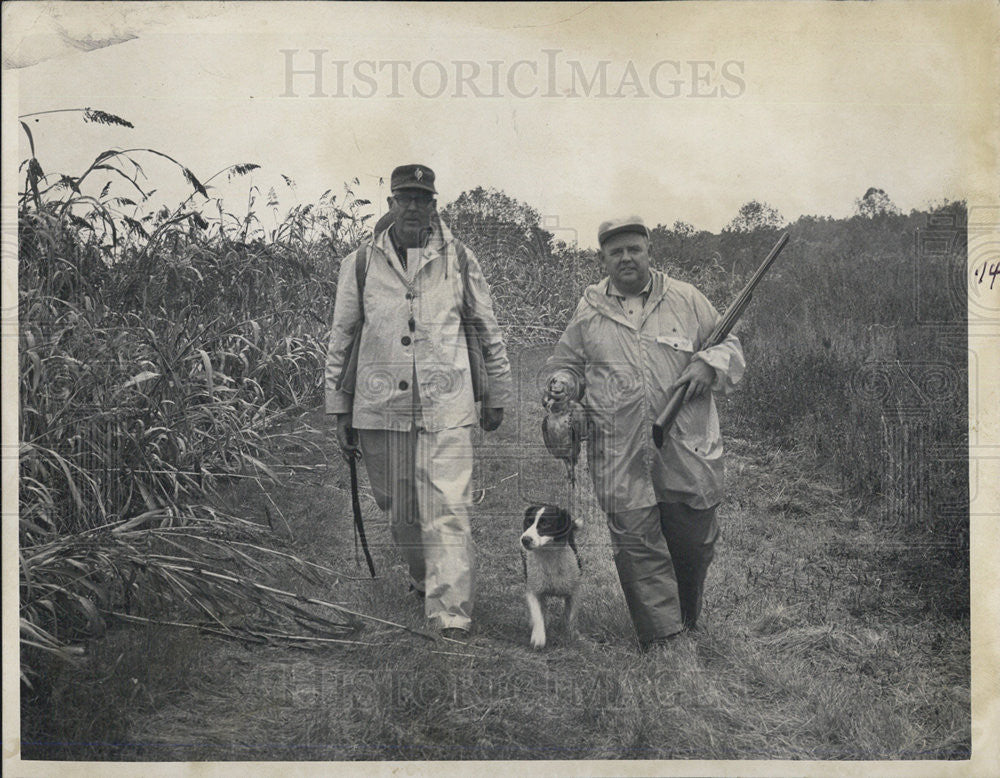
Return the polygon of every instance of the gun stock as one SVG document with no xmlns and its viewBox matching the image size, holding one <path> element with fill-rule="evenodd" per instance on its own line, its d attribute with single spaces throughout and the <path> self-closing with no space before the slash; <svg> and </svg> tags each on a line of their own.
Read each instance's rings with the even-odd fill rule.
<svg viewBox="0 0 1000 778">
<path fill-rule="evenodd" d="M 657 448 L 662 448 L 665 434 L 673 424 L 678 414 L 683 403 L 688 386 L 687 381 L 676 389 L 673 392 L 664 411 L 660 414 L 653 427 L 653 439 Z"/>
</svg>

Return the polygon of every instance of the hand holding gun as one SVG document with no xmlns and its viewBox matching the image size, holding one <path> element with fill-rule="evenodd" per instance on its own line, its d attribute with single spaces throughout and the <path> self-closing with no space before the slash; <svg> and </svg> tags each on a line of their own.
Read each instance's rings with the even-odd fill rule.
<svg viewBox="0 0 1000 778">
<path fill-rule="evenodd" d="M 703 345 L 703 350 L 719 344 L 725 340 L 751 301 L 754 290 L 789 240 L 789 235 L 786 231 L 779 239 L 767 257 L 737 296 L 708 339 Z M 657 448 L 661 448 L 666 435 L 673 424 L 685 399 L 689 383 L 685 381 L 676 386 L 666 407 L 657 419 L 652 428 L 653 439 Z"/>
</svg>

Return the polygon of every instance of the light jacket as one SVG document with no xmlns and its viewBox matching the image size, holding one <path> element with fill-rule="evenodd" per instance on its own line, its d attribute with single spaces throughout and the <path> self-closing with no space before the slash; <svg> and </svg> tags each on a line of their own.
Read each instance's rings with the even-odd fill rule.
<svg viewBox="0 0 1000 778">
<path fill-rule="evenodd" d="M 546 383 L 553 374 L 561 374 L 588 412 L 588 459 L 598 502 L 606 513 L 650 507 L 659 502 L 682 502 L 701 510 L 721 501 L 724 485 L 723 447 L 713 392 L 728 393 L 743 376 L 745 364 L 740 342 L 733 334 L 717 347 L 701 350 L 720 317 L 706 297 L 691 285 L 652 269 L 652 287 L 637 327 L 629 321 L 616 298 L 608 294 L 609 278 L 587 288 L 540 379 Z M 650 428 L 669 400 L 669 388 L 693 357 L 702 360 L 715 369 L 715 383 L 702 397 L 685 402 L 661 450 L 654 447 Z"/>
<path fill-rule="evenodd" d="M 409 252 L 408 273 L 402 269 L 387 230 L 378 234 L 369 251 L 364 296 L 365 320 L 361 337 L 355 395 L 338 391 L 336 387 L 350 348 L 351 334 L 360 317 L 355 270 L 356 251 L 341 261 L 325 371 L 326 413 L 353 412 L 352 425 L 360 429 L 409 429 L 414 421 L 414 377 L 420 423 L 431 432 L 459 427 L 477 422 L 466 343 L 461 327 L 463 284 L 457 257 L 457 241 L 439 218 L 433 219 L 434 230 L 423 250 Z M 483 404 L 489 407 L 509 406 L 512 396 L 510 367 L 485 279 L 474 253 L 466 247 L 470 300 L 473 314 L 482 322 L 488 383 Z"/>
</svg>

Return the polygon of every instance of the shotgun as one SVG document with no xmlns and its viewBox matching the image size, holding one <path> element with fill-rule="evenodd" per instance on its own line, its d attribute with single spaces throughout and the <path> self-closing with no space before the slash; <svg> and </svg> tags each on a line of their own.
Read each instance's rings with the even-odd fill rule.
<svg viewBox="0 0 1000 778">
<path fill-rule="evenodd" d="M 377 577 L 370 552 L 364 527 L 359 497 L 357 469 L 357 461 L 360 457 L 360 451 L 344 451 L 343 454 L 349 465 L 351 489 L 352 509 L 354 517 L 355 535 L 355 559 L 357 563 L 357 541 L 359 537 L 369 571 L 372 578 Z"/>
<path fill-rule="evenodd" d="M 702 346 L 703 350 L 717 345 L 725 340 L 751 301 L 754 290 L 789 240 L 789 235 L 786 231 L 779 239 L 766 258 L 754 273 L 746 285 L 737 296 L 708 339 Z M 672 394 L 665 409 L 657 419 L 652 428 L 653 439 L 657 448 L 661 448 L 666 435 L 676 419 L 682 405 L 689 383 L 684 383 L 676 388 Z"/>
</svg>

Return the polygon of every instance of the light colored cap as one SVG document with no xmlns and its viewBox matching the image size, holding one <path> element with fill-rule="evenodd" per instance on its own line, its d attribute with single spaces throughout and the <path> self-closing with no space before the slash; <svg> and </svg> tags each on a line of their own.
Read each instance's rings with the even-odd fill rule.
<svg viewBox="0 0 1000 778">
<path fill-rule="evenodd" d="M 627 217 L 608 220 L 601 223 L 598 230 L 598 236 L 599 244 L 603 245 L 606 240 L 614 236 L 622 233 L 631 232 L 640 234 L 648 238 L 649 232 L 642 218 L 636 215 L 632 215 Z"/>
</svg>

